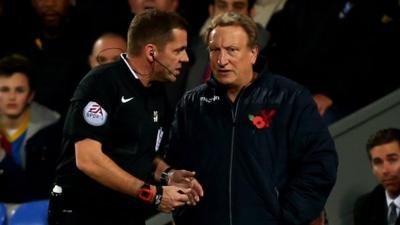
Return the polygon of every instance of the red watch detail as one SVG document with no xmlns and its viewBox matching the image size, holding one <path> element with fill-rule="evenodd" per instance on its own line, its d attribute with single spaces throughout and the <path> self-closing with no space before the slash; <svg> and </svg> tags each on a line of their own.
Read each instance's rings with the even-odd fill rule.
<svg viewBox="0 0 400 225">
<path fill-rule="evenodd" d="M 151 189 L 149 184 L 144 184 L 139 191 L 138 196 L 138 198 L 146 202 L 151 203 L 153 202 L 155 194 L 155 192 Z"/>
</svg>

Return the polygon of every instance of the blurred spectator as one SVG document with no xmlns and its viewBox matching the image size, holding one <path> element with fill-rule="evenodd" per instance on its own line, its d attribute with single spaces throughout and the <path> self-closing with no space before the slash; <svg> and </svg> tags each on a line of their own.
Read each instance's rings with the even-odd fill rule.
<svg viewBox="0 0 400 225">
<path fill-rule="evenodd" d="M 396 77 L 400 72 L 395 58 L 390 55 L 396 55 L 399 50 L 399 7 L 397 1 L 391 0 L 350 0 L 329 1 L 309 0 L 278 0 L 273 1 L 276 7 L 264 13 L 272 13 L 266 28 L 271 34 L 271 39 L 268 51 L 268 63 L 270 70 L 288 77 L 304 85 L 311 90 L 320 112 L 326 119 L 329 124 L 366 105 L 399 87 L 399 81 L 387 82 L 392 77 Z"/>
<path fill-rule="evenodd" d="M 127 43 L 124 37 L 118 34 L 114 33 L 106 33 L 102 35 L 94 42 L 91 53 L 89 56 L 89 62 L 91 69 L 98 65 L 103 64 L 109 63 L 115 61 L 120 58 L 120 54 L 126 51 Z"/>
<path fill-rule="evenodd" d="M 400 203 L 400 129 L 394 128 L 387 128 L 379 131 L 369 138 L 366 146 L 367 148 L 368 158 L 370 159 L 372 172 L 380 184 L 375 187 L 371 192 L 363 195 L 359 198 L 357 200 L 354 207 L 354 225 L 394 225 L 400 223 L 398 219 Z"/>
<path fill-rule="evenodd" d="M 179 4 L 179 0 L 128 0 L 130 7 L 132 13 L 137 14 L 141 12 L 146 9 L 153 8 L 169 12 L 175 12 L 177 9 Z"/>
<path fill-rule="evenodd" d="M 286 1 L 287 0 L 256 0 L 256 2 L 254 6 L 254 12 L 255 10 L 253 17 L 254 20 L 265 28 L 271 18 L 272 15 L 276 12 L 280 11 L 283 7 Z"/>
<path fill-rule="evenodd" d="M 80 78 L 79 75 L 87 71 L 87 56 L 90 48 L 89 37 L 86 32 L 87 28 L 85 21 L 77 17 L 71 4 L 71 0 L 32 0 L 33 14 L 27 26 L 26 34 L 21 36 L 15 48 L 17 50 L 33 61 L 33 63 L 38 70 L 36 97 L 36 101 L 64 115 L 66 111 L 72 93 Z"/>
<path fill-rule="evenodd" d="M 330 87 L 333 99 L 337 104 L 337 110 L 339 115 L 346 115 L 358 109 L 367 105 L 400 87 L 400 80 L 392 77 L 397 77 L 400 73 L 400 68 L 398 65 L 398 57 L 392 57 L 400 52 L 400 8 L 397 0 L 342 0 L 337 2 L 334 13 L 334 26 L 330 34 L 330 48 L 326 76 L 331 78 L 332 83 Z"/>
<path fill-rule="evenodd" d="M 123 1 L 103 0 L 87 0 L 85 1 L 78 1 L 77 6 L 80 10 L 80 14 L 88 14 L 89 16 L 92 30 L 91 32 L 97 37 L 104 33 L 109 32 L 117 33 L 123 35 L 125 35 L 128 30 L 129 25 L 134 16 L 146 9 L 155 8 L 165 11 L 176 11 L 179 4 L 179 0 L 127 0 Z"/>
<path fill-rule="evenodd" d="M 29 13 L 29 4 L 27 4 L 25 0 L 0 0 L 0 25 L 1 29 L 0 42 L 0 57 L 5 56 L 13 52 L 14 43 L 16 39 L 20 38 L 22 35 L 21 27 L 25 26 L 24 21 Z"/>
<path fill-rule="evenodd" d="M 75 9 L 77 14 L 81 17 L 90 25 L 85 28 L 89 31 L 91 36 L 90 40 L 91 44 L 97 37 L 107 32 L 117 33 L 121 35 L 126 35 L 130 22 L 134 15 L 130 12 L 130 8 L 128 4 L 127 0 L 117 0 L 119 1 L 111 0 L 77 0 L 75 4 Z"/>
<path fill-rule="evenodd" d="M 197 36 L 201 27 L 208 17 L 209 16 L 207 12 L 208 6 L 208 1 L 180 1 L 178 9 L 179 14 L 185 18 L 188 22 L 190 25 L 189 30 L 189 35 L 190 39 L 195 36 Z"/>
<path fill-rule="evenodd" d="M 331 22 L 333 15 L 334 1 L 304 0 L 277 0 L 267 3 L 263 1 L 265 14 L 269 15 L 266 19 L 266 28 L 271 34 L 271 39 L 267 52 L 269 69 L 273 72 L 281 74 L 306 86 L 312 93 L 317 104 L 320 114 L 323 115 L 333 104 L 332 96 L 327 89 L 331 86 L 333 77 L 328 77 L 328 70 L 333 69 L 327 67 L 327 58 L 329 54 L 328 49 L 327 35 L 333 28 Z M 258 14 L 263 14 L 259 11 Z"/>
<path fill-rule="evenodd" d="M 0 60 L 0 134 L 1 139 L 0 154 L 0 201 L 9 202 L 14 203 L 39 199 L 48 198 L 55 170 L 56 160 L 60 146 L 61 134 L 61 127 L 59 121 L 60 115 L 33 101 L 35 95 L 34 82 L 33 78 L 34 72 L 30 63 L 27 59 L 17 55 L 13 55 L 5 57 Z"/>
</svg>

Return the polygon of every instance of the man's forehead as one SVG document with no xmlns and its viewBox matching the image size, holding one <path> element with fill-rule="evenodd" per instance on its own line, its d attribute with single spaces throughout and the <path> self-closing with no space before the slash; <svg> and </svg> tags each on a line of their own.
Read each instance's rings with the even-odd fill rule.
<svg viewBox="0 0 400 225">
<path fill-rule="evenodd" d="M 398 155 L 400 155 L 400 144 L 397 142 L 391 142 L 389 143 L 388 143 L 376 146 L 371 149 L 371 155 L 373 159 L 376 155 L 376 157 L 380 157 L 382 156 L 387 157 L 393 155 L 393 156 Z"/>
<path fill-rule="evenodd" d="M 243 35 L 247 37 L 247 33 L 245 32 L 244 28 L 238 25 L 229 25 L 227 26 L 218 26 L 213 29 L 210 33 L 210 39 L 213 37 L 220 35 L 226 35 L 227 37 L 231 37 L 243 36 Z M 241 38 L 243 37 L 239 37 Z"/>
</svg>

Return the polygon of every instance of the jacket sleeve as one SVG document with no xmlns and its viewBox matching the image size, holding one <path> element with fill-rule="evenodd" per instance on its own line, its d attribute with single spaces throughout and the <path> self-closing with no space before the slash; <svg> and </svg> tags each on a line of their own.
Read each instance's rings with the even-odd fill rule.
<svg viewBox="0 0 400 225">
<path fill-rule="evenodd" d="M 288 124 L 289 156 L 288 162 L 289 176 L 288 181 L 281 190 L 279 200 L 281 207 L 282 219 L 285 224 L 306 224 L 318 216 L 323 209 L 327 199 L 335 183 L 338 163 L 338 159 L 333 140 L 327 128 L 319 114 L 315 103 L 310 93 L 306 90 L 302 89 L 295 94 L 293 103 L 290 121 Z"/>
</svg>

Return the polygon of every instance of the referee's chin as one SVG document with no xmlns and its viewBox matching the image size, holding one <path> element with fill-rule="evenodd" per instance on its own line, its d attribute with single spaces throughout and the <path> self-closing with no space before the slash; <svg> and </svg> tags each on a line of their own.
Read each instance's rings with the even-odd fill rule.
<svg viewBox="0 0 400 225">
<path fill-rule="evenodd" d="M 164 77 L 163 82 L 174 82 L 178 79 L 177 78 L 178 75 L 170 73 L 166 73 L 165 75 L 164 73 Z"/>
</svg>

